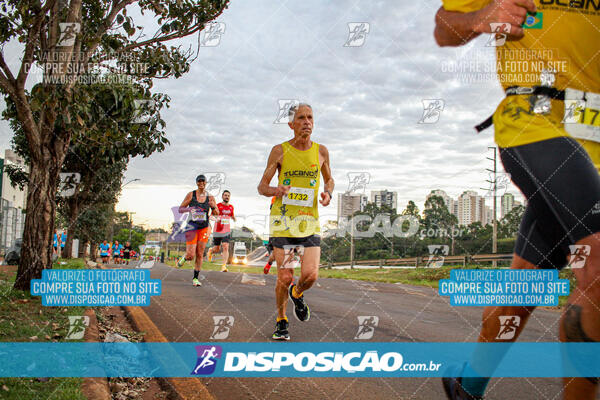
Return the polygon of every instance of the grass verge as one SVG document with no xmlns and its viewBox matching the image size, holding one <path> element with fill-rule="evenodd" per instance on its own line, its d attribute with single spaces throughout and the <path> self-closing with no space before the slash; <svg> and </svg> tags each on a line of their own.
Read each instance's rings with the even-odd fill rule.
<svg viewBox="0 0 600 400">
<path fill-rule="evenodd" d="M 29 292 L 16 291 L 12 288 L 16 274 L 16 268 L 3 267 L 0 271 L 0 342 L 54 342 L 65 341 L 69 328 L 68 316 L 82 316 L 86 307 L 46 307 L 41 305 L 41 296 L 31 296 Z M 0 398 L 10 400 L 30 400 L 45 399 L 68 400 L 86 400 L 81 391 L 82 378 L 0 378 Z M 85 263 L 82 259 L 66 260 L 58 259 L 53 268 L 66 269 L 72 269 L 85 268 Z"/>
</svg>

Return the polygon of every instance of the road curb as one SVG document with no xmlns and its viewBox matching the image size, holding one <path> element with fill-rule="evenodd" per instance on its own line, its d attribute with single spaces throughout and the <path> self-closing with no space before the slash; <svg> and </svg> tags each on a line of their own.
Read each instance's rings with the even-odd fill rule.
<svg viewBox="0 0 600 400">
<path fill-rule="evenodd" d="M 84 396 L 90 400 L 111 400 L 111 395 L 108 383 L 108 379 L 104 376 L 102 377 L 87 377 L 83 379 L 82 387 L 81 389 Z M 84 336 L 85 342 L 100 342 L 99 337 L 98 322 L 94 310 L 88 308 L 83 315 L 89 317 L 89 325 L 85 331 Z"/>
<path fill-rule="evenodd" d="M 173 390 L 181 400 L 215 400 L 206 387 L 199 379 L 190 377 L 191 378 L 164 378 L 168 383 L 169 388 Z M 169 342 L 140 306 L 122 306 L 126 316 L 137 331 L 144 332 L 144 342 Z"/>
</svg>

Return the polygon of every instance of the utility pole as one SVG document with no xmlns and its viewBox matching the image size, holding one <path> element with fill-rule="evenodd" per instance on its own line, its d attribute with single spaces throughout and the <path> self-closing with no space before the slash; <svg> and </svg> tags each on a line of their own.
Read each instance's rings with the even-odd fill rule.
<svg viewBox="0 0 600 400">
<path fill-rule="evenodd" d="M 351 225 L 351 240 L 350 245 L 351 243 L 350 256 L 350 268 L 353 269 L 354 265 L 355 248 L 354 247 L 354 220 L 353 222 L 354 217 L 353 215 L 350 221 Z"/>
<path fill-rule="evenodd" d="M 132 228 L 132 221 L 131 214 L 135 214 L 135 212 L 130 212 L 128 213 L 129 215 L 130 228 L 129 231 L 129 242 L 131 242 Z"/>
<path fill-rule="evenodd" d="M 497 149 L 494 145 L 487 148 L 493 150 L 493 158 L 485 157 L 489 160 L 493 162 L 493 169 L 485 169 L 492 173 L 492 180 L 487 180 L 488 183 L 492 184 L 493 196 L 493 230 L 492 253 L 495 254 L 497 253 Z M 497 267 L 497 262 L 495 259 L 493 262 L 493 268 Z"/>
</svg>

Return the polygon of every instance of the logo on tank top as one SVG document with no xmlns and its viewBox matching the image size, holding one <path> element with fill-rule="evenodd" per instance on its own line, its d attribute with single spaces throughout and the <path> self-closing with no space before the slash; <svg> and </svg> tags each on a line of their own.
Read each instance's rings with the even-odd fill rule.
<svg viewBox="0 0 600 400">
<path fill-rule="evenodd" d="M 561 2 L 561 0 L 540 0 L 540 6 L 550 5 L 559 6 L 563 8 L 561 11 L 579 12 L 578 9 L 583 9 L 588 10 L 592 8 L 596 11 L 600 11 L 600 3 L 597 2 L 597 0 L 572 0 L 568 2 Z"/>
<path fill-rule="evenodd" d="M 283 175 L 287 178 L 292 177 L 302 177 L 317 178 L 319 170 L 315 163 L 312 165 L 316 168 L 312 171 L 308 170 L 295 170 L 285 171 Z"/>
</svg>

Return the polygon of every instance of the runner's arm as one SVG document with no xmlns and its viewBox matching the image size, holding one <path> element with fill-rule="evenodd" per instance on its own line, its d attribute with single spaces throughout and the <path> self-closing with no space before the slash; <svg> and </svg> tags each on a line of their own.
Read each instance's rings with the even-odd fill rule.
<svg viewBox="0 0 600 400">
<path fill-rule="evenodd" d="M 189 192 L 184 199 L 179 208 L 178 212 L 180 213 L 184 213 L 188 211 L 187 208 L 189 205 L 191 201 L 192 197 L 192 192 Z"/>
<path fill-rule="evenodd" d="M 321 168 L 321 172 L 323 177 L 324 183 L 324 191 L 321 195 L 320 203 L 324 206 L 326 206 L 330 203 L 335 184 L 331 173 L 329 153 L 327 148 L 323 145 L 320 145 L 319 150 L 321 156 L 323 160 L 323 164 Z"/>
<path fill-rule="evenodd" d="M 447 11 L 441 6 L 435 16 L 435 21 L 434 38 L 439 46 L 461 46 L 480 35 L 472 29 L 477 17 L 477 12 L 462 13 L 460 12 Z"/>
<path fill-rule="evenodd" d="M 272 149 L 267 162 L 267 166 L 264 172 L 260 182 L 257 188 L 260 195 L 271 197 L 275 196 L 277 197 L 281 197 L 287 194 L 289 190 L 289 186 L 278 185 L 276 188 L 269 185 L 283 158 L 283 150 L 281 145 L 275 145 Z"/>
<path fill-rule="evenodd" d="M 533 0 L 495 0 L 480 10 L 469 12 L 464 12 L 449 11 L 442 7 L 437 12 L 435 17 L 436 27 L 435 25 L 434 36 L 436 41 L 439 46 L 458 46 L 463 45 L 483 33 L 492 33 L 491 23 L 507 23 L 511 24 L 508 40 L 518 40 L 524 36 L 524 31 L 521 26 L 525 20 L 527 12 L 534 13 L 537 11 Z"/>
<path fill-rule="evenodd" d="M 213 196 L 209 196 L 209 205 L 212 211 L 210 216 L 215 215 L 219 215 L 220 213 L 216 204 L 216 202 Z"/>
</svg>

